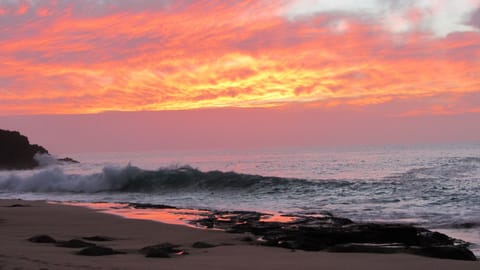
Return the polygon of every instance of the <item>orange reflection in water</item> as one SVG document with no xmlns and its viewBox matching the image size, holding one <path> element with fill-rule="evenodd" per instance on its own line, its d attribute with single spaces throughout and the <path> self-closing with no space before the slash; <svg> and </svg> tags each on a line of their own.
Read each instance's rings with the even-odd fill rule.
<svg viewBox="0 0 480 270">
<path fill-rule="evenodd" d="M 147 209 L 138 209 L 124 203 L 104 203 L 106 202 L 96 203 L 70 202 L 62 202 L 59 204 L 85 207 L 99 212 L 111 214 L 130 219 L 148 220 L 171 224 L 184 225 L 192 227 L 197 227 L 189 223 L 190 221 L 202 218 L 209 214 L 210 212 L 205 210 L 185 209 L 155 209 L 151 208 Z"/>
<path fill-rule="evenodd" d="M 273 222 L 288 223 L 296 221 L 298 217 L 292 216 L 283 215 L 279 215 L 271 214 L 273 215 L 262 216 L 262 219 L 261 217 L 260 221 L 265 222 Z"/>
</svg>

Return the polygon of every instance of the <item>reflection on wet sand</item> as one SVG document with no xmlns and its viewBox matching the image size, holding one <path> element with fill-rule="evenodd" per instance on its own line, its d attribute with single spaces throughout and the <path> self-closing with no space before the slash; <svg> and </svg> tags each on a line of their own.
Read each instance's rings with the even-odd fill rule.
<svg viewBox="0 0 480 270">
<path fill-rule="evenodd" d="M 164 223 L 190 226 L 195 228 L 195 226 L 189 223 L 189 221 L 199 219 L 211 213 L 207 210 L 185 209 L 170 208 L 160 209 L 138 208 L 126 203 L 109 203 L 103 202 L 95 203 L 73 202 L 61 202 L 63 204 L 86 207 L 98 211 L 119 216 L 130 219 L 150 220 Z"/>
<path fill-rule="evenodd" d="M 208 210 L 189 209 L 166 206 L 159 207 L 154 205 L 150 207 L 146 207 L 140 204 L 117 203 L 103 202 L 90 203 L 82 202 L 62 202 L 62 204 L 85 207 L 101 212 L 115 215 L 130 219 L 135 219 L 148 220 L 171 224 L 183 225 L 193 227 L 204 227 L 192 221 L 195 221 L 206 217 L 213 216 L 219 221 L 228 221 L 238 215 L 237 213 L 221 213 Z M 270 222 L 289 223 L 294 221 L 299 217 L 291 215 L 282 215 L 271 213 L 255 213 L 259 215 L 259 221 L 264 222 Z"/>
</svg>

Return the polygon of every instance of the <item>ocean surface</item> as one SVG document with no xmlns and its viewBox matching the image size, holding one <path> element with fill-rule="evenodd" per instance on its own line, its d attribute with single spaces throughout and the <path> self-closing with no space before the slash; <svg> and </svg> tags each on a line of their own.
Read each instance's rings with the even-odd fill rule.
<svg viewBox="0 0 480 270">
<path fill-rule="evenodd" d="M 474 144 L 381 146 L 363 147 L 312 148 L 228 151 L 107 153 L 75 154 L 67 155 L 82 162 L 80 164 L 60 165 L 45 157 L 38 157 L 44 167 L 29 171 L 0 171 L 0 198 L 9 198 L 77 202 L 127 202 L 165 204 L 180 207 L 200 209 L 249 210 L 273 213 L 289 213 L 312 214 L 327 212 L 357 221 L 409 223 L 426 227 L 472 243 L 471 249 L 480 257 L 480 143 Z"/>
</svg>

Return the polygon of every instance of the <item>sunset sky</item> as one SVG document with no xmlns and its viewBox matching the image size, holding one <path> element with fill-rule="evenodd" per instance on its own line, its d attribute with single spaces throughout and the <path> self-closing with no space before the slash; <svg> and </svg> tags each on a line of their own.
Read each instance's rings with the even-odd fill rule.
<svg viewBox="0 0 480 270">
<path fill-rule="evenodd" d="M 0 0 L 0 128 L 19 129 L 33 140 L 59 152 L 161 149 L 167 147 L 239 147 L 429 142 L 480 141 L 480 75 L 480 0 L 300 0 L 256 1 L 158 0 Z"/>
</svg>

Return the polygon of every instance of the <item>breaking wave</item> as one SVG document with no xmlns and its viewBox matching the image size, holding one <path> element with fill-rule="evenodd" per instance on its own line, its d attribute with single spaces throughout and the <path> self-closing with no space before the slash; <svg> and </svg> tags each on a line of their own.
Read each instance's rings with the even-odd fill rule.
<svg viewBox="0 0 480 270">
<path fill-rule="evenodd" d="M 463 158 L 451 158 L 444 160 L 439 164 L 433 166 L 427 167 L 423 167 L 412 169 L 405 173 L 398 175 L 405 179 L 439 179 L 448 180 L 461 178 L 468 177 L 468 178 L 475 177 L 480 175 L 480 157 L 465 157 Z"/>
<path fill-rule="evenodd" d="M 384 194 L 386 198 L 374 198 L 379 199 L 396 200 L 400 197 L 417 196 L 419 192 L 428 194 L 439 199 L 455 194 L 461 188 L 479 190 L 478 175 L 480 175 L 480 158 L 472 157 L 447 160 L 432 167 L 421 167 L 380 179 L 362 180 L 328 179 L 312 180 L 264 176 L 231 172 L 212 171 L 204 172 L 189 166 L 185 166 L 152 170 L 146 170 L 130 165 L 122 167 L 105 166 L 99 173 L 87 174 L 68 174 L 59 166 L 51 166 L 29 175 L 12 173 L 6 174 L 0 174 L 0 191 L 21 192 L 61 192 L 84 193 L 111 192 L 137 192 L 154 193 L 180 191 L 233 191 L 256 192 L 271 194 L 283 192 L 292 193 L 312 193 L 335 196 L 341 193 L 345 196 L 364 194 Z M 466 175 L 468 180 L 463 179 Z"/>
<path fill-rule="evenodd" d="M 32 192 L 72 192 L 89 193 L 113 191 L 122 192 L 151 192 L 181 190 L 224 190 L 275 187 L 310 184 L 307 180 L 292 179 L 235 173 L 215 171 L 205 172 L 186 166 L 177 168 L 170 168 L 155 170 L 143 170 L 134 166 L 129 165 L 123 168 L 113 167 L 104 167 L 101 173 L 87 175 L 67 174 L 59 167 L 48 168 L 29 176 L 11 175 L 0 177 L 0 190 L 9 191 Z"/>
</svg>

